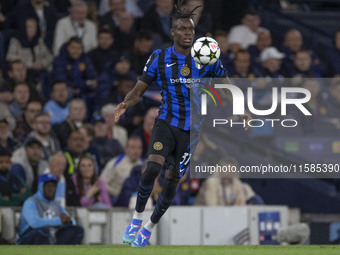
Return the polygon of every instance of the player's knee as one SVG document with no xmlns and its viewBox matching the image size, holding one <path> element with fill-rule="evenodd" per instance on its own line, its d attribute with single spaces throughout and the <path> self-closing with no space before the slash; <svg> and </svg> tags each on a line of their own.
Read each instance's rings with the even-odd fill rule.
<svg viewBox="0 0 340 255">
<path fill-rule="evenodd" d="M 141 183 L 145 186 L 152 186 L 155 180 L 159 174 L 162 168 L 162 165 L 156 162 L 150 161 L 147 163 L 147 167 L 141 178 Z"/>
</svg>

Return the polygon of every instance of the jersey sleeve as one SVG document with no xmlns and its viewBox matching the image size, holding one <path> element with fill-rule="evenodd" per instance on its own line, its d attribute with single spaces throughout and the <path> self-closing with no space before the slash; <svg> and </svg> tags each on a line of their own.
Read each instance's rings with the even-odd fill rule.
<svg viewBox="0 0 340 255">
<path fill-rule="evenodd" d="M 149 85 L 157 78 L 158 62 L 159 54 L 161 51 L 162 50 L 157 50 L 153 52 L 147 61 L 143 70 L 143 73 L 139 79 L 140 80 L 148 84 Z"/>
<path fill-rule="evenodd" d="M 211 78 L 224 78 L 228 76 L 228 74 L 226 70 L 223 66 L 220 60 L 218 59 L 216 63 L 213 65 L 212 66 L 211 74 Z"/>
</svg>

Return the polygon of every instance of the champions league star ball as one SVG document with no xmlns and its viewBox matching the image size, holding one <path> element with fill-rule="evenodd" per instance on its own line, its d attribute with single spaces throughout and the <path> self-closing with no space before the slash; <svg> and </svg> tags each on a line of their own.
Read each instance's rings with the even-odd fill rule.
<svg viewBox="0 0 340 255">
<path fill-rule="evenodd" d="M 191 49 L 191 54 L 195 62 L 200 65 L 211 65 L 215 63 L 218 59 L 220 56 L 220 49 L 217 42 L 212 38 L 208 37 L 202 37 L 198 39 L 197 39 L 193 45 Z"/>
</svg>

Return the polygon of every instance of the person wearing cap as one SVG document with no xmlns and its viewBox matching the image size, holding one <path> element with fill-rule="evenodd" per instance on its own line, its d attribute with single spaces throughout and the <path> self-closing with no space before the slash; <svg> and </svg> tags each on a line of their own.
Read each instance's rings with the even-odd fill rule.
<svg viewBox="0 0 340 255">
<path fill-rule="evenodd" d="M 282 77 L 280 69 L 281 69 L 282 60 L 285 56 L 285 54 L 281 52 L 280 52 L 274 47 L 268 47 L 262 51 L 260 55 L 260 59 L 262 67 L 262 69 L 261 69 L 263 77 L 277 78 L 281 78 Z"/>
<path fill-rule="evenodd" d="M 30 189 L 26 187 L 25 183 L 19 176 L 11 174 L 9 170 L 10 170 L 12 164 L 11 161 L 11 153 L 4 148 L 0 148 L 0 206 L 21 206 L 24 201 L 32 194 Z"/>
<path fill-rule="evenodd" d="M 9 123 L 7 119 L 8 118 L 0 118 L 0 149 L 5 149 L 11 153 L 15 150 L 20 146 L 20 141 L 10 135 L 10 130 Z"/>
<path fill-rule="evenodd" d="M 13 164 L 10 170 L 11 174 L 15 174 L 21 177 L 25 182 L 27 187 L 31 189 L 34 193 L 37 189 L 37 184 L 39 176 L 43 174 L 48 165 L 46 161 L 41 159 L 42 151 L 42 147 L 43 147 L 41 143 L 38 139 L 34 137 L 30 137 L 30 138 L 26 140 L 24 146 L 25 150 L 23 156 L 12 157 Z"/>
<path fill-rule="evenodd" d="M 98 149 L 101 160 L 101 165 L 104 166 L 110 159 L 115 157 L 123 153 L 124 153 L 123 147 L 121 145 L 117 139 L 113 138 L 108 138 L 107 136 L 109 127 L 105 120 L 102 116 L 98 115 L 94 118 L 94 133 L 95 131 L 94 137 L 92 141 L 93 145 Z"/>
<path fill-rule="evenodd" d="M 76 225 L 75 219 L 70 217 L 67 211 L 61 206 L 59 201 L 54 201 L 58 180 L 54 174 L 48 173 L 40 176 L 38 184 L 38 191 L 31 197 L 25 201 L 22 210 L 19 225 L 19 237 L 18 244 L 26 244 L 24 245 L 33 244 L 80 244 L 84 235 L 84 231 L 82 227 Z"/>
</svg>

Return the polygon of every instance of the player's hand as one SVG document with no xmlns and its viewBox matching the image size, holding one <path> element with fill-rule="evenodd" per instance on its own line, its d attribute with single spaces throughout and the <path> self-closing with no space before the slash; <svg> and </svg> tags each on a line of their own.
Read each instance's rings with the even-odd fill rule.
<svg viewBox="0 0 340 255">
<path fill-rule="evenodd" d="M 249 128 L 250 127 L 248 122 L 252 119 L 251 114 L 249 112 L 245 112 L 245 113 L 244 115 L 240 115 L 240 117 L 244 120 L 245 120 L 246 123 L 245 130 L 248 130 Z"/>
<path fill-rule="evenodd" d="M 127 109 L 128 106 L 127 103 L 123 102 L 121 103 L 116 107 L 115 112 L 115 122 L 116 124 L 119 120 L 120 116 L 124 114 Z"/>
</svg>

